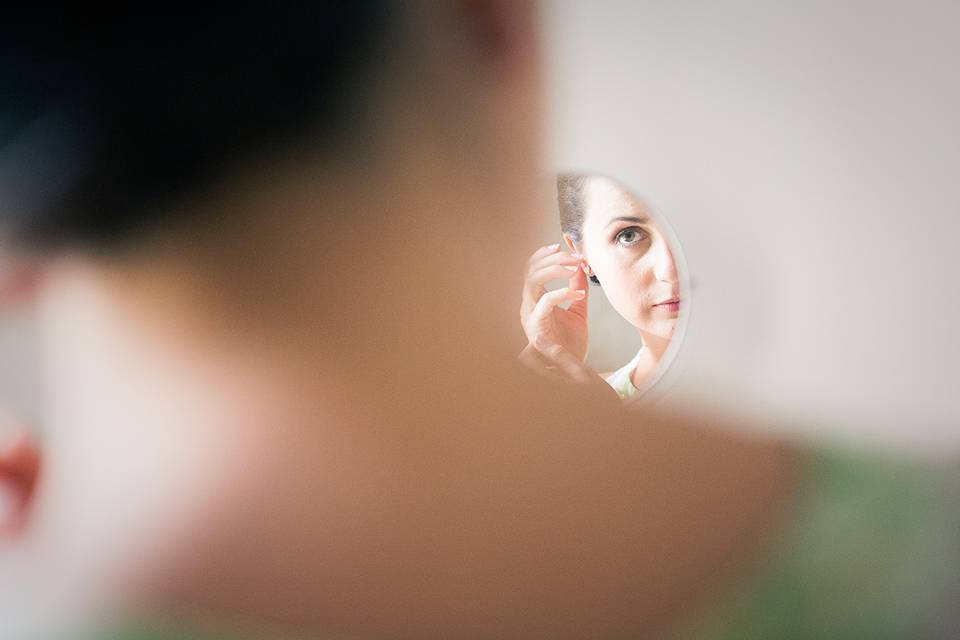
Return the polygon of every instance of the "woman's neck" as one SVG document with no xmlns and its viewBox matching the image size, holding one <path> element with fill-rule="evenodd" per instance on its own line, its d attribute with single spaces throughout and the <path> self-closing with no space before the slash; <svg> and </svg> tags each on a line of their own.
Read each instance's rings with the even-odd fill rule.
<svg viewBox="0 0 960 640">
<path fill-rule="evenodd" d="M 637 389 L 643 389 L 655 376 L 666 350 L 669 346 L 671 340 L 658 336 L 640 330 L 644 345 L 640 353 L 638 363 L 631 375 L 631 380 Z"/>
</svg>

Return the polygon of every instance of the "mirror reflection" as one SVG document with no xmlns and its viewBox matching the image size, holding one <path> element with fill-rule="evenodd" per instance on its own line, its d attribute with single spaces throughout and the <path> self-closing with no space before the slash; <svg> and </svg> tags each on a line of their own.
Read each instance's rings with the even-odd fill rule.
<svg viewBox="0 0 960 640">
<path fill-rule="evenodd" d="M 579 382 L 599 375 L 625 402 L 637 399 L 655 383 L 665 369 L 674 350 L 669 350 L 687 305 L 683 295 L 674 249 L 662 221 L 634 194 L 612 178 L 582 173 L 557 175 L 557 209 L 561 242 L 539 247 L 527 262 L 521 310 L 521 322 L 529 344 L 522 358 L 530 367 Z M 602 295 L 627 326 L 624 330 L 639 337 L 640 347 L 624 345 L 618 366 L 594 368 L 588 359 L 591 298 Z M 548 352 L 552 347 L 582 366 L 575 369 L 573 363 L 554 362 Z"/>
</svg>

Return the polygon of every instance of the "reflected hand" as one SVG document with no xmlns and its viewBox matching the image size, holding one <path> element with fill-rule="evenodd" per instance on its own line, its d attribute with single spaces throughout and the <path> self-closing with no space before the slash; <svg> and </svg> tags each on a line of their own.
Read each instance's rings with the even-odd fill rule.
<svg viewBox="0 0 960 640">
<path fill-rule="evenodd" d="M 521 322 L 529 343 L 533 345 L 539 335 L 547 345 L 559 345 L 580 362 L 585 361 L 588 347 L 588 324 L 587 320 L 588 296 L 587 278 L 582 260 L 579 255 L 559 251 L 559 244 L 539 248 L 528 260 L 520 311 Z M 550 280 L 569 279 L 567 287 L 548 292 L 545 285 Z M 558 306 L 565 302 L 571 302 L 566 310 Z"/>
<path fill-rule="evenodd" d="M 519 360 L 530 369 L 545 377 L 578 385 L 596 392 L 598 396 L 604 396 L 609 400 L 619 405 L 620 399 L 616 391 L 599 375 L 591 368 L 568 352 L 561 345 L 548 343 L 544 338 L 540 337 L 533 343 L 527 346 L 519 355 Z"/>
</svg>

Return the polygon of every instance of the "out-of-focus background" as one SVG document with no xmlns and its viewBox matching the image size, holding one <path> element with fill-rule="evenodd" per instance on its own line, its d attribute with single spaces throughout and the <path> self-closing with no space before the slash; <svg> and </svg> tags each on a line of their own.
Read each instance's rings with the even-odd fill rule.
<svg viewBox="0 0 960 640">
<path fill-rule="evenodd" d="M 693 285 L 690 326 L 678 359 L 663 384 L 675 398 L 733 411 L 748 409 L 769 424 L 805 438 L 947 455 L 960 454 L 960 343 L 955 328 L 960 322 L 960 287 L 956 287 L 960 168 L 960 76 L 952 70 L 960 52 L 953 25 L 960 23 L 958 3 L 933 1 L 912 4 L 878 1 L 767 3 L 729 1 L 611 2 L 556 1 L 544 4 L 551 111 L 551 161 L 557 169 L 595 172 L 619 179 L 670 221 L 683 248 Z M 632 330 L 605 305 L 601 295 L 593 295 L 591 310 L 592 363 L 599 369 L 622 365 L 636 349 Z M 545 215 L 556 230 L 555 208 Z"/>
<path fill-rule="evenodd" d="M 5 313 L 0 316 L 0 353 L 4 354 L 0 362 L 0 402 L 14 410 L 34 419 L 39 418 L 40 385 L 37 358 L 37 347 L 34 337 L 34 329 L 27 313 L 22 311 L 17 313 Z"/>
</svg>

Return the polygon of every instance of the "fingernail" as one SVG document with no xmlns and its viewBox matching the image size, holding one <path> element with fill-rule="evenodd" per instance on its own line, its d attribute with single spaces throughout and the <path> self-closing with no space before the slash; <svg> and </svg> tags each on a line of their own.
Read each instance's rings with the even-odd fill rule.
<svg viewBox="0 0 960 640">
<path fill-rule="evenodd" d="M 578 269 L 578 267 L 574 266 L 564 266 L 565 269 L 572 272 L 576 272 Z"/>
<path fill-rule="evenodd" d="M 552 250 L 556 250 L 558 249 L 560 245 L 559 243 L 555 243 L 555 244 L 548 245 L 548 249 Z"/>
<path fill-rule="evenodd" d="M 577 294 L 578 297 L 582 297 L 586 295 L 586 291 L 584 290 L 575 290 L 574 293 Z"/>
<path fill-rule="evenodd" d="M 576 258 L 574 259 L 579 259 L 583 257 L 582 254 L 576 253 L 571 253 L 571 257 Z"/>
</svg>

